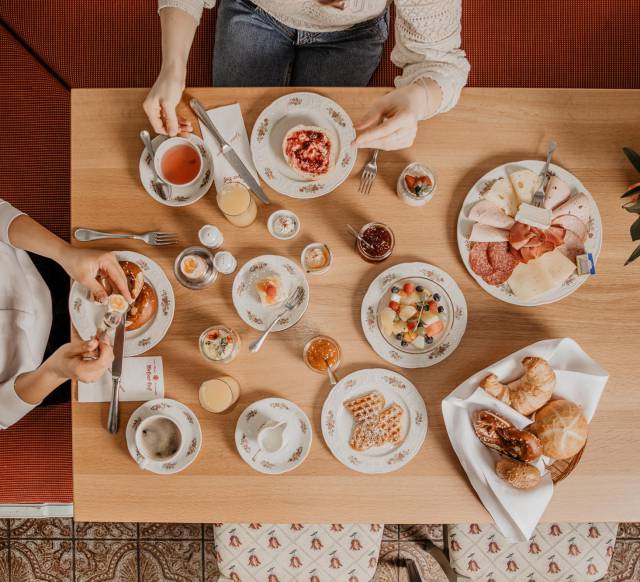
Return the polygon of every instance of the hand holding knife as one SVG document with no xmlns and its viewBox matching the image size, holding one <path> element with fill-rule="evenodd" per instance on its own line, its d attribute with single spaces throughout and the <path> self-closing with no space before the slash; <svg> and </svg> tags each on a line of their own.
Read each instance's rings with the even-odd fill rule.
<svg viewBox="0 0 640 582">
<path fill-rule="evenodd" d="M 190 106 L 200 121 L 207 129 L 218 143 L 225 158 L 238 174 L 257 198 L 267 205 L 271 203 L 268 197 L 259 184 L 232 147 L 219 132 L 211 120 L 204 107 L 197 99 L 193 98 L 190 101 Z"/>
</svg>

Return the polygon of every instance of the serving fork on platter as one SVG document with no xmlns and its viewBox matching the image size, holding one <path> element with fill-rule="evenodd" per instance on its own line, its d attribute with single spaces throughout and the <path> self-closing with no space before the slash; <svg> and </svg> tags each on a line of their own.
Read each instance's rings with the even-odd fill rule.
<svg viewBox="0 0 640 582">
<path fill-rule="evenodd" d="M 249 346 L 249 350 L 251 353 L 255 353 L 260 350 L 266 339 L 277 323 L 287 312 L 293 310 L 300 304 L 304 297 L 304 289 L 302 286 L 298 286 L 289 296 L 286 301 L 283 309 L 273 320 L 260 337 Z"/>
<path fill-rule="evenodd" d="M 151 246 L 163 246 L 176 244 L 178 242 L 177 235 L 173 233 L 157 231 L 152 231 L 140 234 L 132 233 L 111 233 L 89 229 L 79 228 L 74 231 L 74 238 L 81 242 L 86 242 L 105 239 L 130 239 L 142 241 Z"/>
<path fill-rule="evenodd" d="M 369 195 L 371 190 L 372 185 L 377 175 L 377 161 L 379 150 L 375 149 L 371 158 L 365 166 L 362 172 L 359 191 L 363 196 Z"/>
</svg>

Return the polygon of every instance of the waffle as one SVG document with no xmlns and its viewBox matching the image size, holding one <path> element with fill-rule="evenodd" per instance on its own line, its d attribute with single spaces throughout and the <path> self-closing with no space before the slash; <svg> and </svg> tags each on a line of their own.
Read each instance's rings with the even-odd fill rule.
<svg viewBox="0 0 640 582">
<path fill-rule="evenodd" d="M 378 417 L 384 407 L 385 401 L 383 395 L 379 392 L 375 391 L 351 400 L 344 402 L 344 406 L 350 411 L 353 416 L 356 423 L 373 421 Z"/>
<path fill-rule="evenodd" d="M 385 402 L 383 396 L 378 392 L 374 392 L 344 403 L 345 407 L 353 414 L 355 422 L 350 441 L 350 446 L 355 450 L 361 452 L 373 447 L 380 446 L 386 443 L 397 444 L 401 441 L 401 418 L 404 411 L 400 405 L 394 404 L 383 410 Z"/>
</svg>

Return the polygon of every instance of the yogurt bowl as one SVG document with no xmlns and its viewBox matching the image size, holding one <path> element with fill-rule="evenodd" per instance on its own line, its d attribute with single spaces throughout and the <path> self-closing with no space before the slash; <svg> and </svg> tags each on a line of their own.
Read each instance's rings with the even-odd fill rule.
<svg viewBox="0 0 640 582">
<path fill-rule="evenodd" d="M 300 220 L 296 214 L 287 210 L 279 210 L 272 213 L 268 220 L 268 229 L 270 234 L 275 238 L 281 240 L 289 240 L 294 238 L 300 232 L 301 226 Z"/>
</svg>

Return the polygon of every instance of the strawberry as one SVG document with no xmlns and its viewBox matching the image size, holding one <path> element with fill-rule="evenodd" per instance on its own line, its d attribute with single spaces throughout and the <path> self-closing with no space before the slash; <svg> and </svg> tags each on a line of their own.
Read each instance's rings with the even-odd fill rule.
<svg viewBox="0 0 640 582">
<path fill-rule="evenodd" d="M 272 284 L 268 284 L 265 291 L 268 298 L 275 298 L 277 294 L 277 290 L 276 286 Z"/>
<path fill-rule="evenodd" d="M 415 286 L 410 282 L 406 282 L 403 287 L 403 291 L 408 295 L 414 292 L 415 288 Z"/>
<path fill-rule="evenodd" d="M 400 307 L 400 306 L 399 302 L 395 301 L 391 301 L 388 305 L 388 307 L 395 311 L 399 311 Z"/>
<path fill-rule="evenodd" d="M 417 324 L 417 321 L 412 321 L 407 323 L 407 326 L 410 331 L 412 331 L 416 328 Z"/>
<path fill-rule="evenodd" d="M 405 177 L 405 182 L 407 187 L 410 191 L 414 191 L 415 186 L 417 181 L 417 179 L 415 176 L 407 175 Z"/>
<path fill-rule="evenodd" d="M 431 300 L 428 302 L 429 312 L 433 313 L 437 313 L 438 311 L 438 304 L 435 300 Z"/>
</svg>

